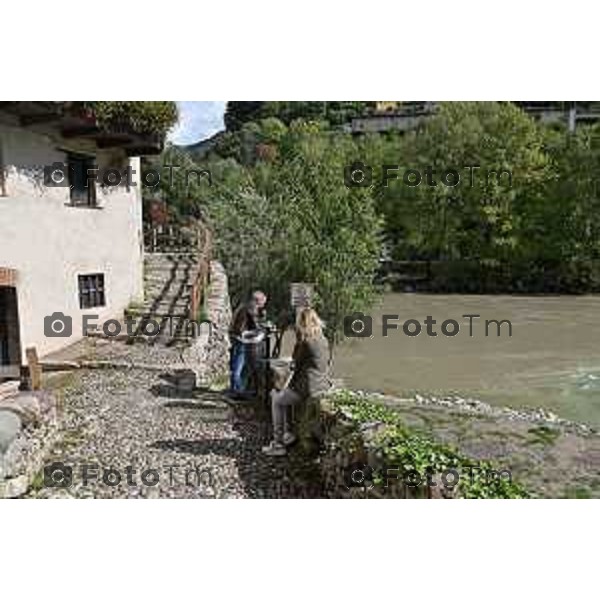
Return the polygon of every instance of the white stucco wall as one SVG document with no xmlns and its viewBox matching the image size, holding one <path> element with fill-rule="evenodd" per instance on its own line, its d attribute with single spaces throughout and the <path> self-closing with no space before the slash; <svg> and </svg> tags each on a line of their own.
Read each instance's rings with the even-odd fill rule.
<svg viewBox="0 0 600 600">
<path fill-rule="evenodd" d="M 124 308 L 132 301 L 140 301 L 143 297 L 143 250 L 141 194 L 139 186 L 110 188 L 106 193 L 97 185 L 98 209 L 69 206 L 69 188 L 48 188 L 43 185 L 43 166 L 65 159 L 65 147 L 73 150 L 66 141 L 63 145 L 42 134 L 0 123 L 1 156 L 7 171 L 5 196 L 0 196 L 0 267 L 17 269 L 17 288 L 19 308 L 21 345 L 23 356 L 26 347 L 34 345 L 41 356 L 81 339 L 82 314 L 99 314 L 99 323 L 109 318 L 121 317 Z M 79 309 L 78 274 L 104 273 L 107 306 L 84 310 Z M 62 312 L 73 318 L 73 336 L 69 338 L 45 337 L 44 332 L 44 317 L 56 311 Z M 98 153 L 98 165 L 113 163 L 114 151 L 112 157 L 108 152 Z M 139 174 L 139 159 L 131 159 L 132 166 Z"/>
</svg>

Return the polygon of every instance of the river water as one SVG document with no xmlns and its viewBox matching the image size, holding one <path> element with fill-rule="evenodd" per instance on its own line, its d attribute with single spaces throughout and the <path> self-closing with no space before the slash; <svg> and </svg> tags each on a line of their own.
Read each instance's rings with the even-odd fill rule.
<svg viewBox="0 0 600 600">
<path fill-rule="evenodd" d="M 461 396 L 477 398 L 495 405 L 545 407 L 567 419 L 584 422 L 600 428 L 600 296 L 557 296 L 553 297 L 402 294 L 385 294 L 372 310 L 372 337 L 347 339 L 336 348 L 334 373 L 351 388 L 378 391 L 393 395 L 434 394 L 455 393 Z M 403 333 L 402 324 L 409 319 L 416 319 L 422 322 L 421 334 L 412 338 Z M 382 317 L 385 313 L 398 315 L 398 330 L 388 330 L 387 338 L 382 335 Z M 453 318 L 461 327 L 456 336 L 448 337 L 441 332 L 441 322 Z M 511 320 L 512 337 L 507 324 L 501 325 L 499 337 L 496 325 L 490 324 L 486 330 L 486 320 Z M 429 336 L 424 322 L 427 315 L 438 321 L 429 328 L 438 332 L 437 337 Z M 472 318 L 471 337 L 469 320 L 464 314 L 480 314 L 480 319 Z"/>
</svg>

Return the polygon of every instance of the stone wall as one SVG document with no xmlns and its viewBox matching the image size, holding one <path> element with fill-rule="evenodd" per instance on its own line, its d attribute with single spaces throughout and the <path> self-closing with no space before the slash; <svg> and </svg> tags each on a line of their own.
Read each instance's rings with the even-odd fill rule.
<svg viewBox="0 0 600 600">
<path fill-rule="evenodd" d="M 228 289 L 228 280 L 223 266 L 218 261 L 211 261 L 210 268 L 210 281 L 206 298 L 204 302 L 205 317 L 210 321 L 211 327 L 207 330 L 203 329 L 203 333 L 194 340 L 189 348 L 183 352 L 183 360 L 186 366 L 196 373 L 196 385 L 201 386 L 209 385 L 218 378 L 226 376 L 229 370 L 229 330 L 232 314 Z"/>
<path fill-rule="evenodd" d="M 58 440 L 57 409 L 55 397 L 46 391 L 30 392 L 19 392 L 9 384 L 0 385 L 0 498 L 14 498 L 23 495 L 43 466 L 43 461 L 49 449 Z"/>
<path fill-rule="evenodd" d="M 453 490 L 440 485 L 432 486 L 414 484 L 410 479 L 391 469 L 392 465 L 387 465 L 376 440 L 388 425 L 380 422 L 360 424 L 333 403 L 330 398 L 324 398 L 319 403 L 317 421 L 313 419 L 311 425 L 303 424 L 303 439 L 306 440 L 307 433 L 318 443 L 319 451 L 318 460 L 323 493 L 329 498 L 374 498 L 419 499 L 451 498 L 455 495 Z M 305 443 L 305 451 L 310 452 Z"/>
</svg>

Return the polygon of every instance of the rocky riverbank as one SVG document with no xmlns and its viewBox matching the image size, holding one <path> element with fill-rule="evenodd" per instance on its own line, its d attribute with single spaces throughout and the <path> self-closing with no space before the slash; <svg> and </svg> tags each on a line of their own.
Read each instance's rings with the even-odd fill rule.
<svg viewBox="0 0 600 600">
<path fill-rule="evenodd" d="M 494 406 L 480 400 L 468 397 L 467 398 L 451 394 L 438 397 L 434 396 L 425 396 L 418 394 L 411 398 L 400 398 L 380 393 L 357 390 L 352 392 L 358 396 L 367 397 L 380 400 L 387 404 L 409 403 L 419 406 L 426 406 L 439 407 L 471 414 L 499 418 L 514 421 L 523 421 L 531 423 L 546 424 L 559 427 L 565 430 L 584 435 L 598 434 L 594 428 L 588 425 L 567 420 L 542 407 L 530 408 L 517 408 Z"/>
<path fill-rule="evenodd" d="M 361 391 L 343 391 L 352 398 L 378 403 L 394 411 L 405 425 L 417 434 L 428 437 L 472 459 L 489 461 L 497 467 L 509 471 L 513 480 L 519 482 L 534 496 L 554 498 L 571 497 L 600 497 L 600 435 L 589 426 L 565 420 L 545 409 L 519 409 L 492 406 L 479 400 L 451 395 L 440 397 L 426 397 L 418 395 L 413 398 L 398 398 L 383 394 Z"/>
</svg>

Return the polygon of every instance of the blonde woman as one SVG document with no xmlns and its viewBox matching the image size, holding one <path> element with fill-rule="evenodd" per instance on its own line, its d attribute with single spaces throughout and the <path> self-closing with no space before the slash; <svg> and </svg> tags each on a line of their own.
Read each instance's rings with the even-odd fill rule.
<svg viewBox="0 0 600 600">
<path fill-rule="evenodd" d="M 286 447 L 294 443 L 296 438 L 292 432 L 289 417 L 290 408 L 301 404 L 311 397 L 315 397 L 329 389 L 328 367 L 329 359 L 329 349 L 327 341 L 323 334 L 323 323 L 314 309 L 310 308 L 302 308 L 298 314 L 296 324 L 296 342 L 293 352 L 293 373 L 287 387 L 280 391 L 271 392 L 274 439 L 269 445 L 263 448 L 263 452 L 270 456 L 284 456 L 288 453 Z"/>
</svg>

